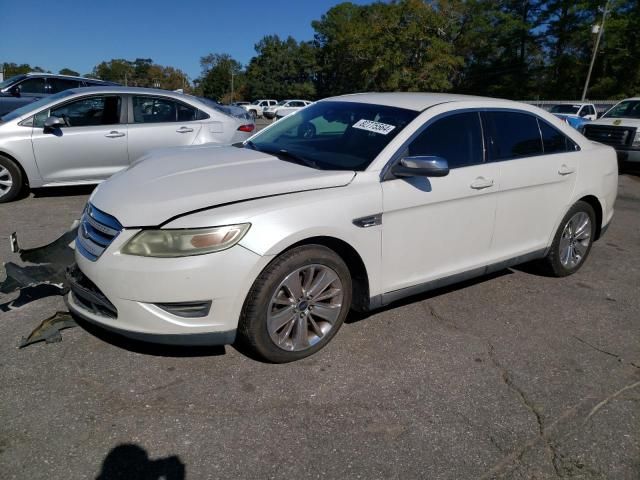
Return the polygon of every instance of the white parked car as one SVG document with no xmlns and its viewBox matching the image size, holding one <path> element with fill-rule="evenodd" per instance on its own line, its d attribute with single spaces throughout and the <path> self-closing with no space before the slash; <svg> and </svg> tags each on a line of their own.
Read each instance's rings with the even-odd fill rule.
<svg viewBox="0 0 640 480">
<path fill-rule="evenodd" d="M 0 118 L 0 203 L 11 201 L 27 188 L 76 185 L 97 183 L 128 166 L 135 160 L 152 149 L 210 143 L 232 143 L 244 141 L 252 135 L 256 125 L 248 114 L 238 107 L 223 106 L 209 100 L 162 90 L 108 86 L 65 90 L 17 109 Z"/>
<path fill-rule="evenodd" d="M 640 96 L 623 100 L 607 111 L 599 120 L 584 125 L 581 129 L 585 136 L 591 140 L 612 146 L 616 149 L 621 168 L 627 168 L 636 169 L 640 168 Z"/>
<path fill-rule="evenodd" d="M 240 106 L 243 108 L 255 119 L 263 116 L 263 110 L 268 107 L 276 105 L 279 101 L 272 99 L 260 99 L 256 100 L 250 104 Z"/>
<path fill-rule="evenodd" d="M 306 100 L 283 100 L 276 105 L 266 108 L 263 112 L 263 116 L 268 119 L 272 119 L 274 118 L 278 119 L 288 115 L 297 111 L 313 103 L 313 102 Z"/>
<path fill-rule="evenodd" d="M 617 189 L 617 164 L 614 149 L 590 141 L 551 114 L 537 108 L 514 102 L 456 95 L 409 93 L 373 93 L 342 96 L 321 101 L 266 128 L 238 147 L 211 147 L 165 150 L 106 181 L 93 193 L 83 215 L 76 243 L 77 268 L 69 272 L 71 291 L 67 299 L 70 310 L 84 319 L 123 334 L 160 343 L 205 344 L 238 342 L 271 362 L 287 362 L 307 356 L 324 347 L 337 332 L 350 310 L 372 310 L 398 299 L 536 259 L 553 275 L 564 276 L 577 272 L 612 219 Z"/>
</svg>

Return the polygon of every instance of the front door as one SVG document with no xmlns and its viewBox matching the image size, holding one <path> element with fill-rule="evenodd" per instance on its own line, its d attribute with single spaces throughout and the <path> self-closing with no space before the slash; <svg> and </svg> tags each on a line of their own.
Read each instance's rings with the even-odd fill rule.
<svg viewBox="0 0 640 480">
<path fill-rule="evenodd" d="M 384 291 L 390 292 L 476 269 L 482 269 L 489 263 L 499 178 L 498 165 L 484 162 L 483 135 L 478 111 L 450 114 L 434 121 L 407 146 L 406 156 L 440 156 L 448 161 L 451 170 L 447 176 L 436 178 L 417 177 L 392 179 L 383 182 L 383 237 L 382 260 Z"/>
<path fill-rule="evenodd" d="M 129 157 L 132 162 L 153 149 L 178 146 L 184 146 L 193 144 L 202 126 L 198 119 L 198 110 L 192 107 L 165 97 L 139 96 L 132 96 L 133 122 L 129 124 Z"/>
<path fill-rule="evenodd" d="M 117 95 L 99 95 L 85 97 L 55 106 L 50 109 L 38 113 L 34 118 L 32 137 L 33 148 L 39 172 L 46 183 L 65 182 L 92 182 L 106 179 L 129 164 L 127 152 L 127 126 L 121 122 L 122 98 Z M 66 125 L 60 128 L 44 129 L 44 122 L 50 115 L 66 120 Z"/>
</svg>

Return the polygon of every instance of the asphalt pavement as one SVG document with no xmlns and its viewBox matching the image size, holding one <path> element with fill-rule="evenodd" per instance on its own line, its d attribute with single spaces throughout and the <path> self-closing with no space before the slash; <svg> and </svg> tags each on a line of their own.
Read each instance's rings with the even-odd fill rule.
<svg viewBox="0 0 640 480">
<path fill-rule="evenodd" d="M 540 276 L 523 267 L 396 303 L 369 315 L 351 315 L 334 340 L 319 355 L 287 365 L 268 365 L 248 358 L 231 347 L 190 349 L 158 347 L 134 343 L 83 326 L 62 331 L 62 343 L 40 343 L 18 350 L 19 339 L 64 306 L 61 296 L 42 297 L 14 310 L 8 304 L 16 295 L 0 297 L 0 476 L 4 479 L 164 478 L 169 479 L 316 479 L 476 479 L 640 479 L 640 177 L 622 175 L 614 220 L 606 236 L 596 243 L 586 264 L 576 275 L 562 279 Z M 0 240 L 16 230 L 24 247 L 39 246 L 56 238 L 79 216 L 91 188 L 40 191 L 16 202 L 0 206 Z M 7 240 L 0 241 L 0 262 L 15 261 Z"/>
</svg>

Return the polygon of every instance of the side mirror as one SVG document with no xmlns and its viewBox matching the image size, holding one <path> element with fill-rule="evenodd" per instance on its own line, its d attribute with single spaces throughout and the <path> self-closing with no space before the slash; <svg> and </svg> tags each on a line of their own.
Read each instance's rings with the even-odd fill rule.
<svg viewBox="0 0 640 480">
<path fill-rule="evenodd" d="M 44 124 L 44 128 L 48 130 L 52 130 L 66 125 L 66 123 L 64 119 L 57 117 L 53 116 L 49 116 L 45 121 Z"/>
<path fill-rule="evenodd" d="M 414 177 L 418 176 L 431 177 L 442 177 L 449 174 L 449 168 L 447 160 L 436 156 L 410 156 L 401 159 L 399 163 L 392 167 L 391 173 L 397 177 Z"/>
<path fill-rule="evenodd" d="M 19 97 L 21 96 L 20 91 L 20 87 L 18 86 L 13 86 L 9 91 L 10 95 L 14 96 L 15 97 Z"/>
</svg>

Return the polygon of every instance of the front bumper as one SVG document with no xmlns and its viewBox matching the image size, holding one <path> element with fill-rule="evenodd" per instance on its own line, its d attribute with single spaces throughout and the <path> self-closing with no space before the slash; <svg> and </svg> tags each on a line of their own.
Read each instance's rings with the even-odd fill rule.
<svg viewBox="0 0 640 480">
<path fill-rule="evenodd" d="M 618 160 L 621 165 L 632 165 L 636 167 L 640 167 L 640 150 L 636 149 L 616 149 Z"/>
<path fill-rule="evenodd" d="M 276 113 L 271 111 L 264 111 L 263 113 L 263 117 L 267 119 L 273 119 L 276 115 Z"/>
<path fill-rule="evenodd" d="M 129 337 L 156 343 L 190 345 L 216 345 L 233 343 L 244 300 L 255 279 L 271 258 L 258 255 L 239 245 L 224 251 L 205 255 L 176 258 L 153 258 L 119 254 L 120 249 L 138 230 L 123 230 L 97 261 L 90 261 L 77 251 L 75 257 L 79 274 L 70 275 L 69 282 L 71 289 L 66 301 L 71 312 L 90 322 Z M 212 301 L 207 315 L 198 317 L 176 315 L 163 308 L 158 304 Z"/>
</svg>

